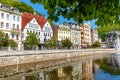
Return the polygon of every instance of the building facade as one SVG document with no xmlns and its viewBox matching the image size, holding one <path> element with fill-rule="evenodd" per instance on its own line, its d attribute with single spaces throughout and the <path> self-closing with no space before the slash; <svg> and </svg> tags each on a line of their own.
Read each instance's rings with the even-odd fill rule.
<svg viewBox="0 0 120 80">
<path fill-rule="evenodd" d="M 70 27 L 67 25 L 62 24 L 60 25 L 55 25 L 54 28 L 54 39 L 58 41 L 59 44 L 61 44 L 61 41 L 65 39 L 70 39 Z"/>
<path fill-rule="evenodd" d="M 95 29 L 91 29 L 91 42 L 92 44 L 96 42 L 97 41 L 99 41 L 98 31 Z"/>
<path fill-rule="evenodd" d="M 73 46 L 72 48 L 77 49 L 81 48 L 81 39 L 80 26 L 74 23 L 64 23 L 60 25 L 55 25 L 54 28 L 54 37 L 59 43 L 59 45 L 61 41 L 65 39 L 68 39 L 72 42 Z"/>
<path fill-rule="evenodd" d="M 106 35 L 106 40 L 105 38 L 106 46 L 109 48 L 114 48 L 119 49 L 120 47 L 120 37 L 119 39 L 120 33 L 117 31 L 110 31 L 112 32 L 108 32 Z"/>
<path fill-rule="evenodd" d="M 76 49 L 80 49 L 81 47 L 81 37 L 80 26 L 76 24 L 72 23 L 69 23 L 70 31 L 71 29 L 70 35 L 70 39 L 73 45 L 73 48 Z"/>
<path fill-rule="evenodd" d="M 0 4 L 0 30 L 2 30 L 5 34 L 9 36 L 10 39 L 12 39 L 18 43 L 18 48 L 16 49 L 20 50 L 21 46 L 21 33 L 20 35 L 21 29 L 21 17 L 22 15 L 20 11 L 19 10 L 19 9 L 11 7 L 8 6 L 4 4 Z"/>
<path fill-rule="evenodd" d="M 84 48 L 89 47 L 87 46 L 91 45 L 91 35 L 90 24 L 88 23 L 83 24 L 80 28 L 81 32 L 81 47 Z"/>
<path fill-rule="evenodd" d="M 22 18 L 22 41 L 24 41 L 28 35 L 27 33 L 29 32 L 30 33 L 36 33 L 37 35 L 38 40 L 39 38 L 39 42 L 40 46 L 38 47 L 42 48 L 44 48 L 42 47 L 46 44 L 44 43 L 53 36 L 53 32 L 52 28 L 50 24 L 45 17 L 30 13 L 24 12 Z"/>
</svg>

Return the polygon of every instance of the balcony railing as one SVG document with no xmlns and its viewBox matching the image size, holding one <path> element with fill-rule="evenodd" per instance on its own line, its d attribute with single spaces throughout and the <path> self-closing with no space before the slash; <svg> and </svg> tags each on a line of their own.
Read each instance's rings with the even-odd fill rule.
<svg viewBox="0 0 120 80">
<path fill-rule="evenodd" d="M 20 33 L 20 29 L 15 28 L 11 28 L 11 32 L 14 33 L 20 34 L 18 33 Z"/>
</svg>

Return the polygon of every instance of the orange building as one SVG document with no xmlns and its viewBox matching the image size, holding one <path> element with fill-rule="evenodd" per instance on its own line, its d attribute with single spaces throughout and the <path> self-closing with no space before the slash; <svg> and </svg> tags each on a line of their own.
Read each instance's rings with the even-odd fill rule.
<svg viewBox="0 0 120 80">
<path fill-rule="evenodd" d="M 90 24 L 88 23 L 83 24 L 80 28 L 81 32 L 81 47 L 84 48 L 85 48 L 91 45 L 91 33 Z"/>
</svg>

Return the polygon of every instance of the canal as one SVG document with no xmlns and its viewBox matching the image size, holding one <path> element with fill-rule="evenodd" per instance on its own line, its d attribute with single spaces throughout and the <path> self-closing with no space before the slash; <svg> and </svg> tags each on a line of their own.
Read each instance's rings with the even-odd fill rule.
<svg viewBox="0 0 120 80">
<path fill-rule="evenodd" d="M 53 60 L 49 60 L 37 62 L 23 64 L 19 64 L 7 66 L 4 66 L 0 67 L 0 80 L 120 80 L 120 55 L 118 54 L 99 54 L 97 55 L 92 55 L 80 57 L 68 58 L 57 59 Z"/>
</svg>

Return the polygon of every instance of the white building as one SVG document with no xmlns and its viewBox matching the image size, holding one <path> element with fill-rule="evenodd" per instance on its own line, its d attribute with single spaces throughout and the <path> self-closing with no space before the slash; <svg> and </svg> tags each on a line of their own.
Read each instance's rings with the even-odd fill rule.
<svg viewBox="0 0 120 80">
<path fill-rule="evenodd" d="M 100 41 L 98 40 L 100 39 L 98 35 L 98 31 L 95 29 L 91 29 L 91 40 L 92 44 L 96 42 L 96 41 Z"/>
<path fill-rule="evenodd" d="M 64 25 L 68 25 L 70 28 L 70 41 L 72 42 L 73 46 L 73 48 L 77 49 L 81 48 L 81 37 L 80 26 L 78 24 L 72 23 L 64 23 Z"/>
<path fill-rule="evenodd" d="M 41 16 L 39 16 L 35 14 L 24 12 L 22 18 L 22 41 L 24 41 L 28 35 L 27 36 L 27 32 L 36 33 L 39 40 L 40 45 L 44 45 L 46 40 L 50 39 L 53 35 L 53 31 L 51 25 L 50 24 L 45 17 Z"/>
<path fill-rule="evenodd" d="M 71 26 L 71 42 L 73 43 L 73 47 L 78 49 L 81 48 L 81 37 L 80 26 L 76 24 L 70 24 Z"/>
<path fill-rule="evenodd" d="M 0 30 L 2 30 L 5 34 L 9 36 L 9 38 L 15 40 L 18 44 L 18 50 L 20 50 L 21 40 L 20 34 L 21 30 L 21 17 L 22 15 L 17 8 L 10 7 L 4 4 L 0 4 Z"/>
</svg>

